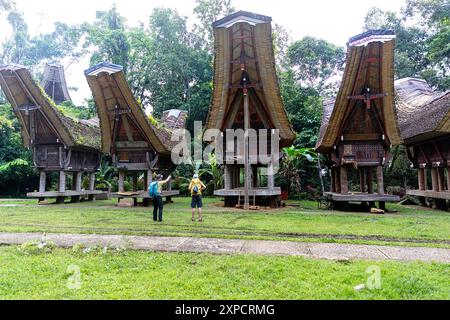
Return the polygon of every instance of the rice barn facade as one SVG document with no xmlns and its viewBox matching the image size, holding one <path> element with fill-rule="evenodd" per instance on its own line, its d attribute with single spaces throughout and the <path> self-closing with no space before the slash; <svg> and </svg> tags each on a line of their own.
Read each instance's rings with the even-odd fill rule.
<svg viewBox="0 0 450 320">
<path fill-rule="evenodd" d="M 222 139 L 217 147 L 224 151 L 219 161 L 224 165 L 224 188 L 214 191 L 215 196 L 225 197 L 225 206 L 231 207 L 237 205 L 247 209 L 261 205 L 275 206 L 280 204 L 281 188 L 275 186 L 273 164 L 281 158 L 280 148 L 291 146 L 295 137 L 282 102 L 276 74 L 272 35 L 271 18 L 248 12 L 240 11 L 213 23 L 215 45 L 213 95 L 205 129 L 215 129 L 220 131 Z M 239 128 L 243 133 L 253 129 L 255 133 L 253 144 L 249 144 L 250 138 L 245 135 L 243 146 L 233 145 L 234 150 L 227 150 L 226 140 L 228 135 L 234 134 Z M 260 134 L 261 129 L 273 133 L 279 129 L 279 148 L 271 151 L 271 138 Z M 268 147 L 264 152 L 261 148 L 261 144 Z M 262 162 L 261 156 L 271 160 Z M 264 169 L 267 174 L 263 177 Z"/>
<path fill-rule="evenodd" d="M 427 199 L 431 200 L 430 206 L 447 211 L 450 198 L 450 98 L 450 91 L 444 92 L 438 92 L 434 90 L 422 79 L 406 78 L 395 81 L 396 103 L 400 129 L 406 148 L 409 160 L 418 171 L 418 190 L 407 190 L 407 195 L 418 196 L 422 205 L 427 205 Z"/>
<path fill-rule="evenodd" d="M 96 196 L 104 196 L 104 192 L 95 190 L 95 173 L 99 166 L 101 158 L 100 145 L 100 131 L 98 126 L 91 125 L 82 120 L 74 119 L 65 115 L 51 98 L 47 94 L 42 87 L 37 84 L 26 67 L 17 65 L 0 66 L 0 85 L 15 113 L 21 126 L 21 134 L 24 146 L 32 150 L 34 167 L 39 171 L 40 179 L 38 191 L 28 193 L 26 197 L 37 198 L 41 201 L 47 198 L 56 198 L 58 203 L 63 203 L 66 197 L 70 197 L 72 202 L 78 202 L 83 196 L 91 200 Z M 58 173 L 57 190 L 48 190 L 47 177 L 50 172 Z M 89 175 L 89 186 L 87 190 L 83 189 L 82 182 L 83 175 Z M 71 188 L 67 186 L 67 174 L 72 174 L 72 184 Z M 62 92 L 67 89 L 60 88 Z"/>
<path fill-rule="evenodd" d="M 134 205 L 138 205 L 138 199 L 143 199 L 144 205 L 149 205 L 148 187 L 152 181 L 154 173 L 160 173 L 166 176 L 175 169 L 171 159 L 171 151 L 175 142 L 171 142 L 171 132 L 163 125 L 159 126 L 152 124 L 149 118 L 145 113 L 143 107 L 138 104 L 126 80 L 122 66 L 103 62 L 85 71 L 85 76 L 93 94 L 100 122 L 101 134 L 101 148 L 104 153 L 112 156 L 113 164 L 118 172 L 118 192 L 111 195 L 119 200 L 131 197 L 134 201 Z M 172 190 L 172 182 L 170 181 L 168 189 L 163 191 L 162 196 L 166 198 L 169 203 L 172 197 L 178 195 L 180 191 Z M 125 181 L 126 175 L 132 175 L 132 191 L 125 192 Z M 140 173 L 144 174 L 143 190 L 138 190 L 138 177 Z"/>
<path fill-rule="evenodd" d="M 393 32 L 385 30 L 373 30 L 353 37 L 349 40 L 346 59 L 346 66 L 338 94 L 335 100 L 325 102 L 323 108 L 323 117 L 316 149 L 320 153 L 325 157 L 327 166 L 331 172 L 331 190 L 323 194 L 338 208 L 345 209 L 350 201 L 367 204 L 373 208 L 378 201 L 380 209 L 385 209 L 385 202 L 394 202 L 399 200 L 398 196 L 385 194 L 383 168 L 387 163 L 390 156 L 390 149 L 392 145 L 397 145 L 402 143 L 398 126 L 394 103 L 394 70 L 393 61 L 395 36 Z M 355 181 L 356 188 L 351 191 L 349 181 Z"/>
</svg>

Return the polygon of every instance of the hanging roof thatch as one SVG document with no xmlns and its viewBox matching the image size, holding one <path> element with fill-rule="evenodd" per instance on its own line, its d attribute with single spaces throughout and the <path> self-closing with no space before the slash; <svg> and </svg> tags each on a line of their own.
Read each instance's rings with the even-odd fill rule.
<svg viewBox="0 0 450 320">
<path fill-rule="evenodd" d="M 108 154 L 111 152 L 115 114 L 116 106 L 122 112 L 129 112 L 128 114 L 140 128 L 148 141 L 157 153 L 169 155 L 175 143 L 171 141 L 171 132 L 164 127 L 157 127 L 150 122 L 143 109 L 136 100 L 125 78 L 122 66 L 109 63 L 103 62 L 85 71 L 85 75 L 94 97 L 100 121 L 102 145 L 102 151 Z"/>
<path fill-rule="evenodd" d="M 413 78 L 406 78 L 395 81 L 396 104 L 401 134 L 406 143 L 413 143 L 423 141 L 441 135 L 450 133 L 450 91 L 444 92 L 437 92 L 432 89 L 425 80 Z"/>
<path fill-rule="evenodd" d="M 43 80 L 42 78 L 41 84 L 48 96 L 57 104 L 59 104 L 65 101 L 71 101 L 71 99 L 67 87 L 65 77 L 64 67 L 59 64 L 46 64 L 43 75 Z"/>
<path fill-rule="evenodd" d="M 346 65 L 341 86 L 333 106 L 328 103 L 324 105 L 324 118 L 322 122 L 322 126 L 316 147 L 319 152 L 329 152 L 337 142 L 340 136 L 343 125 L 356 101 L 347 97 L 360 95 L 365 92 L 366 88 L 370 88 L 370 93 L 377 94 L 386 94 L 383 98 L 374 101 L 378 110 L 380 110 L 386 137 L 391 144 L 396 145 L 402 142 L 398 128 L 394 104 L 394 68 L 393 64 L 394 46 L 394 32 L 387 30 L 372 30 L 356 36 L 349 39 L 346 60 Z"/>
<path fill-rule="evenodd" d="M 254 105 L 259 104 L 258 111 L 266 123 L 270 123 L 270 129 L 280 129 L 281 145 L 290 145 L 295 137 L 282 101 L 276 73 L 272 36 L 271 19 L 272 18 L 244 11 L 240 11 L 217 21 L 213 24 L 215 40 L 214 81 L 213 95 L 207 121 L 206 128 L 223 130 L 226 126 L 227 117 L 239 93 L 238 87 L 242 79 L 241 64 L 244 60 L 250 83 L 254 86 L 249 90 L 254 93 Z M 241 42 L 241 45 L 235 45 L 232 49 L 233 43 Z"/>
<path fill-rule="evenodd" d="M 21 124 L 23 141 L 26 147 L 30 147 L 30 138 L 28 118 L 26 116 L 25 107 L 38 108 L 43 114 L 55 131 L 60 141 L 67 147 L 73 147 L 88 148 L 98 150 L 100 149 L 100 131 L 98 127 L 84 124 L 79 120 L 66 116 L 59 110 L 57 105 L 50 99 L 43 89 L 36 82 L 27 68 L 20 65 L 5 65 L 0 67 L 0 84 L 8 100 L 14 108 L 14 111 Z"/>
</svg>

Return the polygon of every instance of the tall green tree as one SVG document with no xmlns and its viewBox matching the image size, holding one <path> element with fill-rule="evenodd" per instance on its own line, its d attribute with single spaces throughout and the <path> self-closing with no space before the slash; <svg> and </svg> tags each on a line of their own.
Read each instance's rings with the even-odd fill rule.
<svg viewBox="0 0 450 320">
<path fill-rule="evenodd" d="M 336 76 L 339 75 L 343 68 L 345 54 L 343 48 L 334 45 L 324 40 L 308 36 L 291 44 L 287 51 L 288 58 L 298 81 L 309 87 L 315 88 L 318 92 L 333 92 L 336 88 Z"/>
<path fill-rule="evenodd" d="M 196 17 L 200 22 L 194 26 L 194 30 L 205 42 L 205 46 L 208 50 L 212 51 L 213 47 L 213 32 L 212 23 L 234 12 L 235 8 L 231 4 L 231 0 L 196 0 L 196 4 L 193 11 Z"/>
<path fill-rule="evenodd" d="M 382 10 L 378 8 L 371 8 L 365 18 L 365 29 L 377 29 L 382 28 L 394 30 L 397 35 L 395 53 L 395 66 L 396 78 L 411 77 L 418 77 L 423 78 L 435 87 L 440 89 L 445 90 L 450 88 L 450 45 L 450 2 L 447 0 L 408 0 L 399 14 L 392 12 Z"/>
<path fill-rule="evenodd" d="M 96 21 L 91 24 L 83 23 L 83 29 L 87 34 L 87 38 L 84 46 L 86 49 L 90 47 L 95 48 L 90 59 L 91 66 L 103 61 L 107 61 L 121 65 L 127 70 L 128 64 L 130 46 L 126 32 L 125 20 L 126 19 L 119 14 L 115 5 L 111 9 L 107 11 L 97 11 L 96 16 Z"/>
</svg>

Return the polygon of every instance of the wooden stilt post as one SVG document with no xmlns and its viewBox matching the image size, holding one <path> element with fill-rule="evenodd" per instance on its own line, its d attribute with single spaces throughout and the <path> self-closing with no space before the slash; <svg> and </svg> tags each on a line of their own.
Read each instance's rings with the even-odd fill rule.
<svg viewBox="0 0 450 320">
<path fill-rule="evenodd" d="M 367 178 L 367 189 L 369 194 L 373 194 L 373 182 L 372 171 L 372 167 L 368 167 L 366 168 Z"/>
<path fill-rule="evenodd" d="M 268 174 L 267 179 L 268 185 L 268 189 L 271 191 L 273 191 L 275 187 L 275 179 L 274 179 L 272 163 L 271 162 L 268 166 L 268 171 L 267 169 Z"/>
<path fill-rule="evenodd" d="M 336 188 L 335 173 L 335 167 L 332 167 L 331 170 L 331 192 L 334 193 L 336 192 Z"/>
<path fill-rule="evenodd" d="M 66 174 L 63 170 L 59 171 L 58 192 L 65 192 L 66 190 Z M 58 203 L 64 203 L 64 201 L 65 197 L 63 196 L 59 197 L 58 196 L 56 200 L 57 202 Z"/>
<path fill-rule="evenodd" d="M 59 171 L 59 176 L 58 191 L 61 192 L 65 192 L 66 190 L 66 173 L 63 171 Z"/>
<path fill-rule="evenodd" d="M 133 172 L 132 181 L 132 188 L 133 192 L 136 192 L 137 191 L 138 179 L 138 174 L 137 172 Z"/>
<path fill-rule="evenodd" d="M 224 169 L 224 189 L 229 190 L 233 189 L 232 188 L 232 170 L 230 165 L 225 164 Z"/>
<path fill-rule="evenodd" d="M 432 186 L 432 191 L 434 192 L 438 192 L 439 190 L 439 184 L 438 179 L 439 181 L 438 172 L 438 168 L 434 167 L 431 168 Z M 433 208 L 436 209 L 438 208 L 438 203 L 437 199 L 433 199 Z"/>
<path fill-rule="evenodd" d="M 95 172 L 93 172 L 89 174 L 89 190 L 91 191 L 95 191 Z"/>
<path fill-rule="evenodd" d="M 44 170 L 40 170 L 39 188 L 39 192 L 42 193 L 44 193 L 46 190 L 46 180 L 47 176 L 45 171 Z M 42 197 L 38 199 L 38 202 L 41 202 L 45 200 L 45 199 L 46 198 Z"/>
<path fill-rule="evenodd" d="M 377 166 L 376 172 L 377 176 L 377 191 L 379 195 L 383 195 L 385 193 L 384 188 L 383 170 L 383 167 L 381 166 Z"/>
<path fill-rule="evenodd" d="M 249 163 L 249 133 L 248 131 L 250 127 L 249 104 L 248 100 L 248 96 L 244 90 L 244 149 L 244 171 L 245 169 L 244 176 L 244 210 L 248 210 L 250 206 L 249 201 L 249 192 L 250 186 L 251 180 L 250 182 L 251 173 L 250 171 L 251 167 Z"/>
<path fill-rule="evenodd" d="M 341 173 L 341 167 L 335 167 L 335 188 L 337 193 L 341 193 L 341 176 L 340 171 Z"/>
<path fill-rule="evenodd" d="M 147 194 L 151 183 L 152 183 L 152 177 L 153 179 L 152 173 L 153 175 L 152 170 L 148 170 L 144 172 L 144 188 Z M 150 206 L 150 199 L 148 198 L 144 198 L 143 201 L 143 205 L 146 207 Z"/>
<path fill-rule="evenodd" d="M 444 169 L 442 168 L 438 168 L 438 186 L 439 192 L 441 192 L 445 191 L 445 178 Z"/>
<path fill-rule="evenodd" d="M 124 192 L 125 190 L 124 184 L 125 178 L 125 171 L 121 170 L 119 170 L 119 174 L 118 187 L 118 191 L 120 192 Z"/>
<path fill-rule="evenodd" d="M 77 172 L 74 174 L 76 178 L 75 189 L 77 191 L 81 191 L 82 187 L 82 172 Z"/>
<path fill-rule="evenodd" d="M 343 166 L 341 166 L 340 171 L 340 177 L 341 193 L 343 194 L 347 194 L 349 190 L 348 187 L 348 180 L 347 167 Z"/>
<path fill-rule="evenodd" d="M 366 190 L 365 183 L 366 178 L 365 175 L 365 169 L 364 167 L 360 167 L 359 169 L 360 179 L 360 190 L 363 194 Z"/>
<path fill-rule="evenodd" d="M 422 191 L 426 190 L 425 185 L 425 169 L 423 168 L 419 168 L 418 171 L 418 184 L 419 190 L 423 190 Z"/>
<path fill-rule="evenodd" d="M 91 172 L 90 174 L 89 172 L 89 191 L 95 191 L 95 172 Z M 93 201 L 94 200 L 94 196 L 95 195 L 91 194 L 87 196 L 89 201 Z"/>
<path fill-rule="evenodd" d="M 419 190 L 424 191 L 426 190 L 426 169 L 424 168 L 419 168 L 418 171 L 418 184 Z M 422 206 L 426 206 L 426 201 L 425 197 L 419 197 L 419 201 Z"/>
<path fill-rule="evenodd" d="M 428 171 L 426 167 L 423 168 L 424 176 L 423 174 L 424 186 L 424 190 L 428 190 Z"/>
<path fill-rule="evenodd" d="M 80 172 L 73 172 L 72 181 L 72 190 L 79 192 L 81 191 L 81 183 L 82 173 Z M 71 197 L 71 202 L 76 203 L 80 201 L 80 196 L 78 195 L 76 195 Z"/>
<path fill-rule="evenodd" d="M 44 170 L 40 170 L 39 190 L 40 193 L 42 193 L 46 191 L 46 181 L 47 175 L 45 171 Z"/>
</svg>

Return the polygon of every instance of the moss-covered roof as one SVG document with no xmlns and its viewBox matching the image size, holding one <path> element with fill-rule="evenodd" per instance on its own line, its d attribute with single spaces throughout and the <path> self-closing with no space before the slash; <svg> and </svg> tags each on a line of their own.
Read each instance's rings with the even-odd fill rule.
<svg viewBox="0 0 450 320">
<path fill-rule="evenodd" d="M 27 68 L 19 65 L 7 65 L 5 66 L 0 66 L 0 84 L 9 102 L 15 107 L 14 110 L 20 121 L 22 126 L 22 134 L 25 146 L 30 146 L 30 138 L 27 130 L 28 124 L 24 112 L 17 109 L 17 107 L 30 106 L 39 106 L 41 111 L 55 129 L 60 140 L 66 147 L 73 147 L 86 148 L 100 150 L 100 130 L 97 126 L 84 124 L 79 120 L 66 116 L 55 103 L 46 93 L 44 89 L 35 81 Z"/>
</svg>

